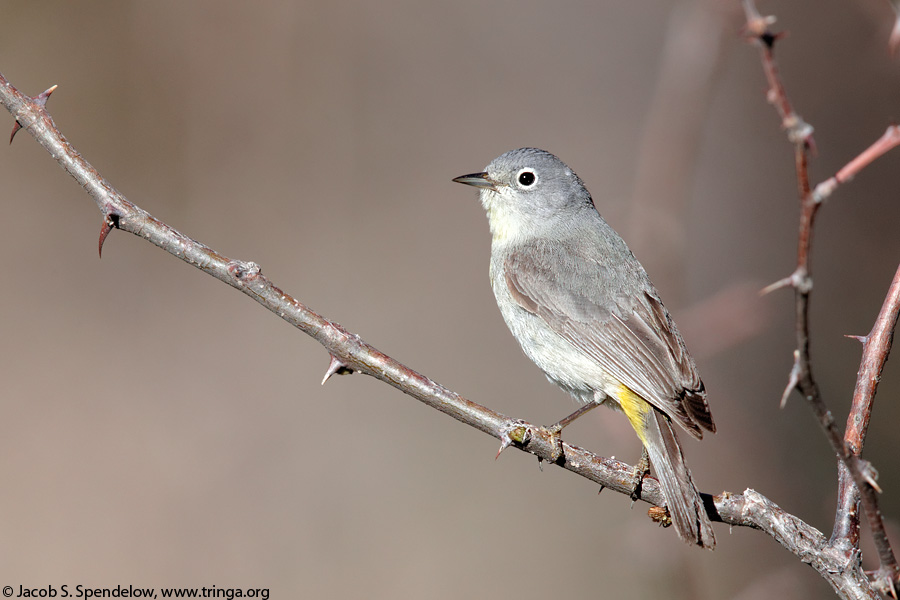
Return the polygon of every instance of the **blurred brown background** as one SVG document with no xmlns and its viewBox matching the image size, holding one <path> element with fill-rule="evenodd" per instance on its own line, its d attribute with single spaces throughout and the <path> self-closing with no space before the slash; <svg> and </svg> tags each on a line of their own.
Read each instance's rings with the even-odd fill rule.
<svg viewBox="0 0 900 600">
<path fill-rule="evenodd" d="M 555 152 L 584 178 L 600 209 L 644 262 L 679 323 L 707 384 L 719 434 L 698 444 L 683 438 L 696 481 L 705 492 L 756 490 L 829 533 L 836 487 L 834 460 L 809 411 L 796 395 L 779 411 L 793 349 L 792 296 L 785 290 L 760 299 L 755 291 L 793 270 L 797 211 L 792 152 L 769 105 L 757 52 L 741 40 L 737 2 L 421 2 L 23 1 L 1 4 L 0 71 L 28 94 L 60 84 L 48 106 L 66 136 L 113 184 L 150 213 L 231 257 L 256 261 L 278 285 L 391 355 L 450 388 L 506 414 L 550 424 L 573 407 L 521 353 L 500 318 L 486 279 L 490 236 L 474 192 L 450 182 L 512 148 L 530 144 Z M 3 393 L 0 446 L 0 585 L 267 587 L 274 598 L 518 597 L 809 598 L 831 595 L 815 573 L 759 532 L 716 526 L 719 545 L 714 554 L 690 548 L 646 520 L 645 508 L 553 467 L 540 472 L 533 457 L 511 450 L 494 462 L 497 443 L 365 376 L 341 377 L 319 387 L 328 357 L 322 348 L 236 292 L 132 236 L 113 231 L 101 262 L 95 253 L 100 217 L 92 201 L 25 133 L 0 156 L 5 284 L 0 287 Z M 886 52 L 893 14 L 884 1 L 762 2 L 790 35 L 777 49 L 784 80 L 797 109 L 816 129 L 815 183 L 832 174 L 900 117 L 900 62 Z M 814 247 L 813 358 L 825 399 L 843 424 L 858 365 L 860 345 L 841 336 L 869 331 L 900 258 L 900 154 L 894 151 L 839 191 L 820 213 Z M 880 389 L 865 454 L 880 470 L 885 515 L 900 516 L 900 462 L 894 445 L 900 378 L 896 351 Z M 568 441 L 633 462 L 640 448 L 621 416 L 597 410 L 566 432 Z"/>
</svg>

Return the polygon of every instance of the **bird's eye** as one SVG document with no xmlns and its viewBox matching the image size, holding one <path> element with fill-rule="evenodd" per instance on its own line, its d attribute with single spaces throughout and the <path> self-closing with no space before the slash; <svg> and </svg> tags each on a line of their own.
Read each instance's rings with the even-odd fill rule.
<svg viewBox="0 0 900 600">
<path fill-rule="evenodd" d="M 518 173 L 517 177 L 517 181 L 520 187 L 528 187 L 533 186 L 537 179 L 536 175 L 533 170 L 529 169 L 523 169 Z"/>
</svg>

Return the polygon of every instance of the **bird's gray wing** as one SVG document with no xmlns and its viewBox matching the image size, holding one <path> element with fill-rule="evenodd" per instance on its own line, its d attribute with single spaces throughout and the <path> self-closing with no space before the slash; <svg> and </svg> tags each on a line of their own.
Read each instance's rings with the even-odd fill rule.
<svg viewBox="0 0 900 600">
<path fill-rule="evenodd" d="M 627 250 L 627 260 L 603 262 L 597 256 L 583 255 L 564 243 L 543 241 L 510 251 L 504 262 L 504 276 L 511 295 L 519 306 L 543 319 L 554 331 L 596 362 L 615 379 L 681 424 L 696 438 L 702 437 L 702 428 L 715 432 L 702 381 L 675 325 L 642 268 Z"/>
</svg>

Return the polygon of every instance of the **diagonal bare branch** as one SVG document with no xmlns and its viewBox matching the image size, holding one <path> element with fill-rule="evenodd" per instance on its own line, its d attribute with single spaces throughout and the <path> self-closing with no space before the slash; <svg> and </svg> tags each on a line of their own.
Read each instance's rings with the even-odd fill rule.
<svg viewBox="0 0 900 600">
<path fill-rule="evenodd" d="M 890 352 L 894 332 L 900 312 L 900 267 L 898 267 L 882 307 L 870 333 L 862 339 L 863 349 L 860 366 L 844 437 L 845 447 L 852 456 L 859 457 L 862 451 L 881 374 Z M 859 514 L 860 492 L 847 469 L 841 467 L 838 503 L 832 540 L 846 539 L 857 548 L 859 543 Z M 892 577 L 892 555 L 881 556 L 880 579 L 895 581 Z M 879 554 L 888 545 L 878 543 Z M 882 530 L 875 534 L 886 537 L 886 533 Z M 888 592 L 896 597 L 896 588 Z"/>
</svg>

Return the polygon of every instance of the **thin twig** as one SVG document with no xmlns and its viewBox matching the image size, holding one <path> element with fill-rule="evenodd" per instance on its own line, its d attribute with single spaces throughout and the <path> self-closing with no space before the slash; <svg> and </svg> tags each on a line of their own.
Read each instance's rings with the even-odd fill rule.
<svg viewBox="0 0 900 600">
<path fill-rule="evenodd" d="M 773 54 L 774 43 L 782 36 L 772 32 L 771 27 L 775 22 L 775 16 L 762 16 L 757 9 L 753 0 L 743 0 L 746 19 L 744 31 L 759 49 L 762 63 L 769 87 L 767 99 L 777 110 L 782 120 L 782 126 L 787 132 L 788 138 L 793 144 L 801 143 L 810 148 L 814 148 L 814 143 L 812 138 L 813 128 L 802 119 L 793 109 L 780 78 Z"/>
<path fill-rule="evenodd" d="M 890 150 L 900 145 L 900 128 L 896 125 L 890 125 L 878 140 L 839 170 L 834 176 L 818 184 L 813 193 L 813 200 L 817 203 L 822 203 L 832 194 L 839 185 L 848 182 L 867 166 Z"/>
</svg>

